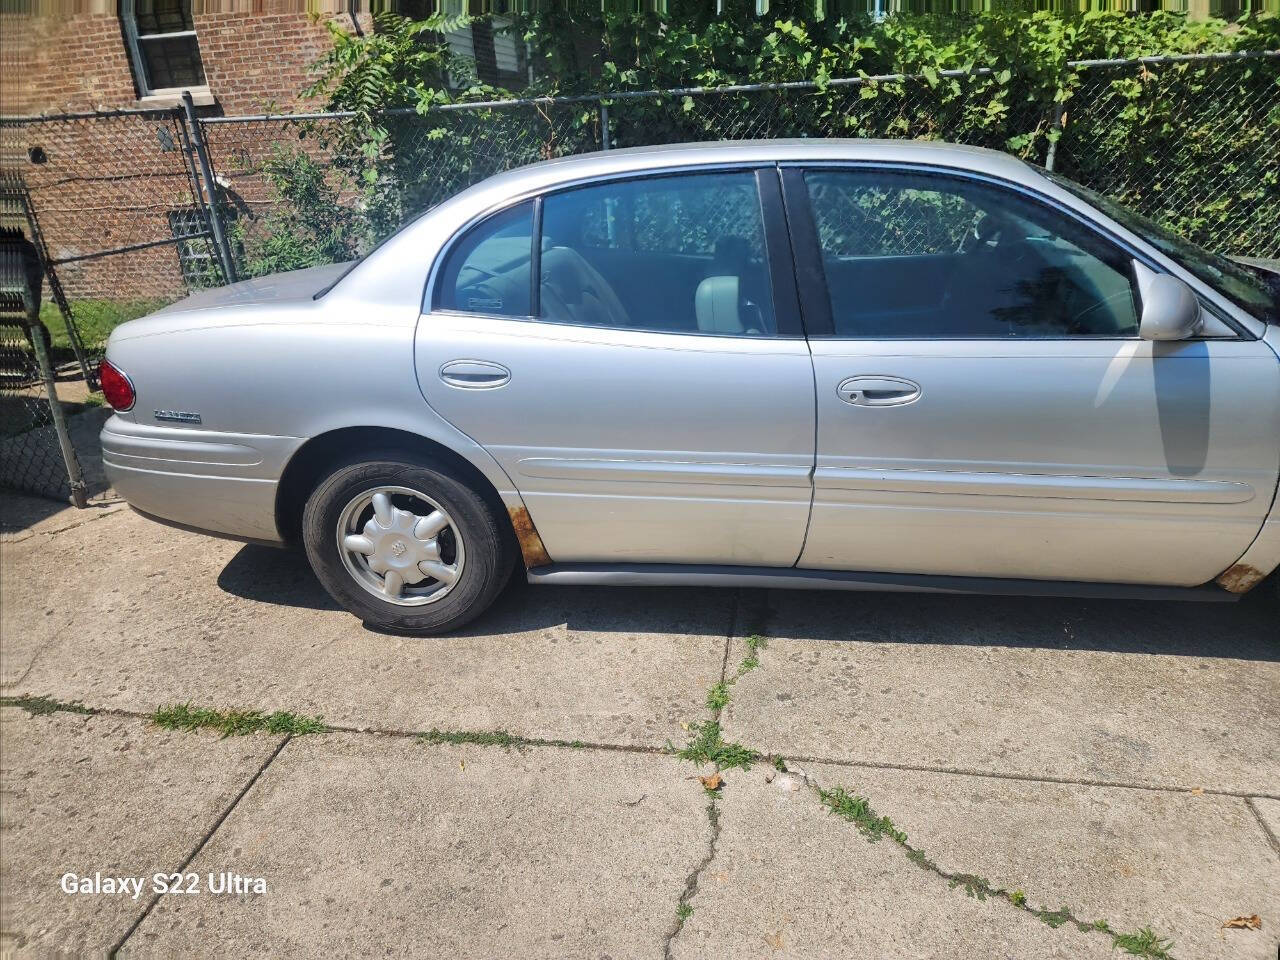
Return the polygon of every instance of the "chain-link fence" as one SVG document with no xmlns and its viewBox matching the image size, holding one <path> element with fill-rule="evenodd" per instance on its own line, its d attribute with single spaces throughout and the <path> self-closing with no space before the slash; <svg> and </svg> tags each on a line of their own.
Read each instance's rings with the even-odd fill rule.
<svg viewBox="0 0 1280 960">
<path fill-rule="evenodd" d="M 858 77 L 835 81 L 620 93 L 442 106 L 421 115 L 403 110 L 379 118 L 386 137 L 375 150 L 351 114 L 329 113 L 245 117 L 197 116 L 191 108 L 0 120 L 0 155 L 26 182 L 47 251 L 48 296 L 44 310 L 54 364 L 79 364 L 89 381 L 111 328 L 197 289 L 230 280 L 355 257 L 409 216 L 496 172 L 550 157 L 637 145 L 710 140 L 791 137 L 866 137 L 938 139 L 1002 149 L 1052 168 L 1140 210 L 1208 248 L 1231 254 L 1280 258 L 1280 51 L 1071 63 L 1056 86 L 1025 87 L 998 65 L 915 76 Z"/>
<path fill-rule="evenodd" d="M 999 68 L 802 83 L 659 91 L 451 106 L 419 115 L 407 112 L 385 116 L 386 139 L 374 158 L 360 151 L 350 114 L 207 118 L 201 124 L 223 192 L 237 262 L 248 275 L 349 257 L 390 231 L 404 218 L 495 172 L 545 158 L 618 147 L 706 140 L 791 137 L 867 137 L 939 139 L 1007 150 L 1058 170 L 1136 207 L 1210 249 L 1256 256 L 1280 256 L 1280 52 L 1072 63 L 1057 88 L 1030 97 Z"/>
<path fill-rule="evenodd" d="M 48 331 L 39 320 L 39 299 L 42 282 L 39 251 L 27 237 L 33 223 L 25 191 L 15 177 L 0 177 L 0 486 L 84 504 L 85 491 L 78 459 L 70 439 L 65 408 L 58 398 L 55 371 L 50 359 Z"/>
<path fill-rule="evenodd" d="M 1055 156 L 1058 171 L 1149 216 L 1207 248 L 1231 254 L 1280 258 L 1280 53 L 1225 60 L 1178 58 L 1087 63 L 1077 67 L 1077 85 L 1059 118 L 1063 131 Z"/>
</svg>

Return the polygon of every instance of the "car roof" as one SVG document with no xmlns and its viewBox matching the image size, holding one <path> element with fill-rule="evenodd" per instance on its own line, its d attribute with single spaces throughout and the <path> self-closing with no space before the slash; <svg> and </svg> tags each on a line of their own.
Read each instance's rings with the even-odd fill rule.
<svg viewBox="0 0 1280 960">
<path fill-rule="evenodd" d="M 912 163 L 951 167 L 1021 180 L 1035 176 L 1032 166 L 1009 154 L 985 148 L 935 141 L 857 139 L 795 139 L 782 139 L 681 143 L 623 148 L 573 155 L 539 162 L 495 175 L 472 189 L 496 188 L 503 190 L 548 186 L 611 174 L 726 164 L 864 161 Z"/>
</svg>

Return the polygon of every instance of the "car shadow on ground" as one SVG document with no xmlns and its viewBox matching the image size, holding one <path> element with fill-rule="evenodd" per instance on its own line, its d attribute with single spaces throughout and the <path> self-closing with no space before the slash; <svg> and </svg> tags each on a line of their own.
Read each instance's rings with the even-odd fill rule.
<svg viewBox="0 0 1280 960">
<path fill-rule="evenodd" d="M 1280 602 L 1268 594 L 1270 584 L 1234 603 L 960 596 L 897 593 L 710 589 L 687 588 L 531 587 L 517 575 L 489 611 L 454 635 L 461 636 L 498 636 L 563 625 L 575 630 L 624 633 L 664 632 L 723 636 L 733 619 L 736 631 L 836 642 L 917 643 L 1133 653 L 1280 661 Z M 247 544 L 226 564 L 216 583 L 226 593 L 265 604 L 335 611 L 340 609 L 321 587 L 301 552 Z"/>
</svg>

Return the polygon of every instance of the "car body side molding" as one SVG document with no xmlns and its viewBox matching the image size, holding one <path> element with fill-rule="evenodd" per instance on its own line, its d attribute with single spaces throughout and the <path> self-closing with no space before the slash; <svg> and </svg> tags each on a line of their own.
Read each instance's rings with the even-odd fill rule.
<svg viewBox="0 0 1280 960">
<path fill-rule="evenodd" d="M 957 595 L 988 595 L 1228 602 L 1239 600 L 1239 596 L 1213 584 L 1190 587 L 1181 587 L 1065 581 L 964 577 L 781 568 L 760 568 L 720 565 L 645 564 L 606 565 L 594 564 L 553 564 L 528 570 L 527 579 L 530 584 L 559 585 L 729 587 L 931 593 Z"/>
</svg>

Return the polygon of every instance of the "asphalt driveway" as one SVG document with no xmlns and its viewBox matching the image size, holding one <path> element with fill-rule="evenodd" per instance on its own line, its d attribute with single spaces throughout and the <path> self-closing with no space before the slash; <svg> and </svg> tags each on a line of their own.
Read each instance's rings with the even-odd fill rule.
<svg viewBox="0 0 1280 960">
<path fill-rule="evenodd" d="M 459 635 L 416 640 L 370 632 L 327 600 L 300 556 L 168 530 L 109 503 L 80 512 L 6 494 L 0 582 L 0 821 L 0 949 L 21 956 L 65 952 L 168 956 L 363 954 L 456 957 L 1099 957 L 1125 955 L 1274 959 L 1280 939 L 1280 608 L 1259 595 L 1234 605 L 699 590 L 630 590 L 511 587 L 491 612 Z M 278 727 L 242 736 L 157 726 L 155 711 L 181 703 L 214 711 L 287 711 Z M 193 894 L 64 893 L 65 877 L 198 874 Z M 263 882 L 264 890 L 211 892 L 225 873 Z"/>
</svg>

